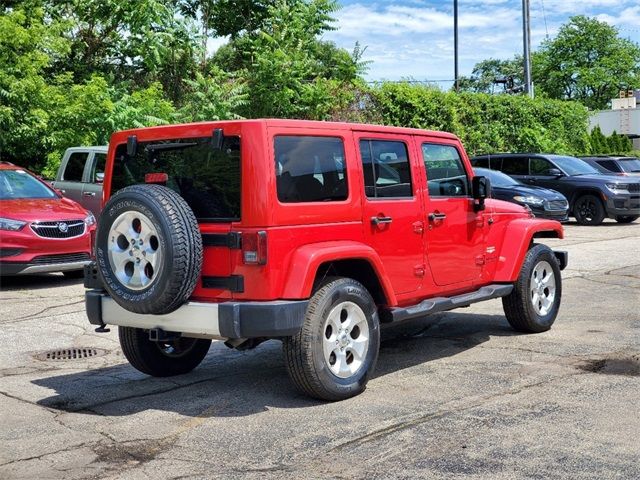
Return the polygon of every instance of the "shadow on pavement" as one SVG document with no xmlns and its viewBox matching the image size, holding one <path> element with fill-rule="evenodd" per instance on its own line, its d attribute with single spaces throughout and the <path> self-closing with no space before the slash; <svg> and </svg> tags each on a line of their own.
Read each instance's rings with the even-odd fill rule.
<svg viewBox="0 0 640 480">
<path fill-rule="evenodd" d="M 0 291 L 32 290 L 54 288 L 52 287 L 69 286 L 83 283 L 84 278 L 69 278 L 60 273 L 53 273 L 49 274 L 39 274 L 12 276 L 0 276 Z"/>
<path fill-rule="evenodd" d="M 173 412 L 192 417 L 242 417 L 262 412 L 270 408 L 303 408 L 323 404 L 297 393 L 285 372 L 280 342 L 268 341 L 251 351 L 239 352 L 228 349 L 216 341 L 202 365 L 189 374 L 168 378 L 152 378 L 138 372 L 129 365 L 125 364 L 32 380 L 35 385 L 56 391 L 55 395 L 37 401 L 42 406 L 64 411 L 107 416 L 126 416 L 150 409 Z M 445 313 L 383 329 L 380 353 L 374 379 L 413 366 L 456 355 L 488 341 L 491 336 L 517 335 L 509 326 L 503 316 Z"/>
</svg>

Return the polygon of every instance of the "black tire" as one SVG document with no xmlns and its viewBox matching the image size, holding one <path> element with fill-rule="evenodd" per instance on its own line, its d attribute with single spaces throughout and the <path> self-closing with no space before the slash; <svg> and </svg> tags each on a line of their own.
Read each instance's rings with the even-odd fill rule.
<svg viewBox="0 0 640 480">
<path fill-rule="evenodd" d="M 64 271 L 62 272 L 65 278 L 72 279 L 80 279 L 84 278 L 84 270 L 72 270 L 68 271 Z"/>
<path fill-rule="evenodd" d="M 633 222 L 639 218 L 640 218 L 640 216 L 636 216 L 630 215 L 632 216 L 616 216 L 615 219 L 618 223 L 624 224 L 628 224 Z"/>
<path fill-rule="evenodd" d="M 96 256 L 99 275 L 110 296 L 121 306 L 127 310 L 142 314 L 167 314 L 179 308 L 191 295 L 200 277 L 203 253 L 202 239 L 194 213 L 183 198 L 171 189 L 158 185 L 133 185 L 118 191 L 107 203 L 100 217 L 96 238 Z M 151 280 L 148 286 L 129 287 L 115 273 L 109 257 L 109 245 L 113 246 L 116 235 L 111 235 L 111 229 L 116 221 L 123 218 L 133 218 L 141 213 L 151 224 L 156 252 L 161 252 L 159 264 L 151 269 Z M 124 238 L 122 249 L 134 251 L 135 246 L 129 246 L 128 239 L 123 235 L 119 235 Z M 144 258 L 140 257 L 137 260 L 140 265 L 144 265 Z M 143 249 L 139 246 L 136 254 L 141 254 Z"/>
<path fill-rule="evenodd" d="M 148 331 L 137 328 L 120 326 L 118 330 L 120 343 L 123 353 L 132 366 L 141 372 L 156 377 L 165 377 L 188 373 L 198 366 L 206 356 L 211 344 L 211 339 L 199 339 L 182 337 L 177 340 L 169 342 L 154 342 L 149 340 Z"/>
<path fill-rule="evenodd" d="M 375 302 L 364 286 L 351 278 L 327 278 L 315 292 L 310 301 L 302 329 L 298 334 L 284 339 L 283 346 L 287 370 L 295 386 L 303 393 L 314 398 L 331 401 L 343 400 L 359 394 L 365 390 L 366 385 L 374 370 L 379 351 L 380 337 L 379 319 Z M 332 310 L 336 315 L 336 308 L 350 309 L 358 314 L 364 314 L 359 319 L 362 330 L 354 328 L 340 335 L 345 342 L 350 342 L 349 338 L 356 340 L 363 334 L 368 338 L 368 346 L 362 360 L 354 360 L 354 354 L 349 349 L 351 344 L 341 347 L 336 346 L 335 349 L 344 348 L 344 357 L 347 365 L 351 354 L 351 364 L 345 368 L 353 368 L 354 361 L 360 364 L 353 373 L 345 373 L 346 377 L 341 378 L 332 372 L 331 367 L 336 368 L 335 357 L 333 365 L 325 357 L 323 346 L 331 327 L 325 324 Z M 346 325 L 351 317 L 342 315 L 348 310 L 339 310 L 339 321 Z M 366 336 L 364 332 L 364 321 L 368 330 Z"/>
<path fill-rule="evenodd" d="M 582 225 L 592 225 L 590 226 L 600 225 L 606 216 L 605 208 L 600 199 L 594 195 L 587 194 L 579 197 L 576 201 L 573 208 L 573 213 L 578 223 Z"/>
<path fill-rule="evenodd" d="M 545 245 L 535 245 L 527 252 L 518 278 L 511 293 L 502 299 L 504 311 L 508 321 L 515 330 L 528 333 L 537 333 L 549 330 L 556 319 L 561 302 L 562 286 L 560 270 L 557 259 L 551 250 Z M 542 287 L 537 298 L 545 298 L 552 302 L 547 311 L 538 311 L 534 304 L 535 298 L 533 294 L 534 281 L 532 277 L 537 266 L 547 274 L 553 276 L 554 285 L 553 298 L 549 300 L 551 296 L 551 289 Z M 538 304 L 540 309 L 544 300 L 540 300 Z M 547 264 L 551 270 L 547 272 Z"/>
</svg>

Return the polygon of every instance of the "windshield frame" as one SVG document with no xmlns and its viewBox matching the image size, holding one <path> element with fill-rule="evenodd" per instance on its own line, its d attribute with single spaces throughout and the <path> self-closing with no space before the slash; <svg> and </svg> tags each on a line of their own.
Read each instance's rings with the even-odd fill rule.
<svg viewBox="0 0 640 480">
<path fill-rule="evenodd" d="M 11 181 L 6 177 L 13 174 L 22 175 L 26 176 L 23 178 L 28 178 L 30 183 L 40 189 L 42 193 L 47 193 L 47 195 L 37 196 L 4 196 L 2 192 L 5 189 L 0 189 L 0 201 L 9 200 L 48 200 L 61 198 L 61 196 L 51 187 L 27 170 L 20 168 L 12 168 L 6 169 L 0 169 L 0 177 L 4 177 L 6 178 L 0 178 L 0 182 L 7 181 L 7 182 Z"/>
</svg>

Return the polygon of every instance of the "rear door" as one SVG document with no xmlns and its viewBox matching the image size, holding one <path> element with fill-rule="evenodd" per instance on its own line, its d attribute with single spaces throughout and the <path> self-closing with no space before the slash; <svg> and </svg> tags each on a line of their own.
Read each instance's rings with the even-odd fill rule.
<svg viewBox="0 0 640 480">
<path fill-rule="evenodd" d="M 482 271 L 484 240 L 482 212 L 474 212 L 474 202 L 471 196 L 471 176 L 465 165 L 459 145 L 438 139 L 430 139 L 417 137 L 426 175 L 428 196 L 426 207 L 428 226 L 426 237 L 426 255 L 435 283 L 440 286 L 460 285 L 479 280 Z"/>
<path fill-rule="evenodd" d="M 414 292 L 420 288 L 424 274 L 423 234 L 424 230 L 424 214 L 423 205 L 417 191 L 417 173 L 418 159 L 411 155 L 411 137 L 403 135 L 354 132 L 363 169 L 364 179 L 363 222 L 366 242 L 374 248 L 382 261 L 387 275 L 396 295 Z"/>
</svg>

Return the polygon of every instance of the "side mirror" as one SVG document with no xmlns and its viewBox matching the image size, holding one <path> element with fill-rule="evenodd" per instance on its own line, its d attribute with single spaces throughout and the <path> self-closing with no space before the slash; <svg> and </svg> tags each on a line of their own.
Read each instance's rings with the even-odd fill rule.
<svg viewBox="0 0 640 480">
<path fill-rule="evenodd" d="M 547 175 L 556 177 L 560 177 L 564 175 L 563 174 L 559 169 L 555 168 L 551 168 L 547 170 Z"/>
<path fill-rule="evenodd" d="M 104 172 L 97 172 L 95 178 L 95 183 L 102 184 L 104 181 Z"/>
<path fill-rule="evenodd" d="M 472 196 L 474 200 L 474 207 L 475 211 L 481 211 L 485 209 L 485 199 L 491 196 L 491 186 L 490 179 L 486 177 L 482 176 L 475 176 L 472 180 Z"/>
</svg>

